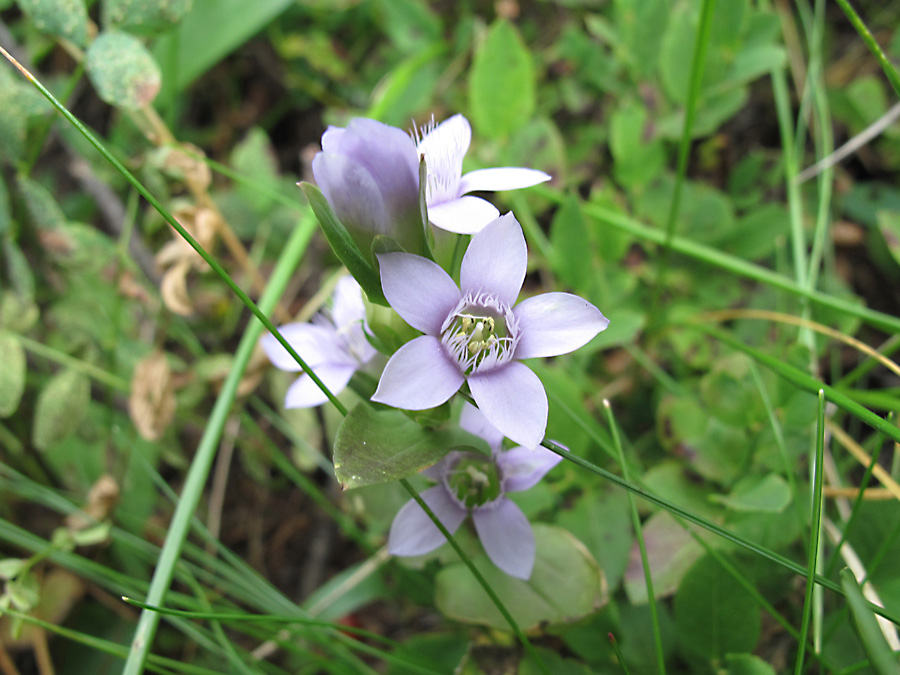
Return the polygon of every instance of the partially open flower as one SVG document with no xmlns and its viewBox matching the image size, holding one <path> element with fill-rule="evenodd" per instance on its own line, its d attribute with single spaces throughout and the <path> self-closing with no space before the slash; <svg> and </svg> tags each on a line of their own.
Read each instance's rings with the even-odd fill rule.
<svg viewBox="0 0 900 675">
<path fill-rule="evenodd" d="M 322 151 L 313 159 L 312 170 L 318 185 L 333 210 L 368 259 L 371 255 L 371 245 L 375 236 L 384 235 L 394 238 L 407 252 L 424 253 L 424 227 L 419 206 L 418 154 L 414 142 L 403 130 L 369 119 L 358 118 L 352 120 L 346 128 L 328 127 L 322 138 Z"/>
<path fill-rule="evenodd" d="M 541 447 L 533 451 L 520 446 L 504 452 L 501 448 L 503 436 L 490 425 L 478 409 L 466 404 L 459 422 L 462 428 L 487 440 L 492 450 L 492 457 L 473 452 L 451 452 L 438 463 L 422 473 L 439 484 L 423 491 L 420 496 L 452 535 L 471 512 L 476 531 L 488 556 L 497 567 L 513 577 L 528 579 L 533 567 L 536 549 L 534 535 L 529 521 L 516 504 L 506 497 L 506 493 L 525 490 L 533 486 L 561 460 L 559 456 Z M 388 549 L 393 555 L 404 556 L 424 555 L 446 542 L 444 536 L 415 500 L 410 500 L 397 514 L 390 530 Z"/>
<path fill-rule="evenodd" d="M 464 116 L 457 114 L 438 125 L 431 124 L 417 131 L 418 140 L 417 149 L 420 155 L 424 155 L 427 169 L 426 200 L 430 222 L 441 229 L 463 234 L 475 234 L 499 216 L 499 211 L 489 201 L 467 194 L 476 191 L 499 191 L 529 187 L 549 180 L 551 176 L 541 171 L 526 168 L 510 167 L 482 169 L 462 174 L 463 159 L 471 143 L 471 127 Z"/>
<path fill-rule="evenodd" d="M 330 316 L 319 314 L 309 323 L 293 323 L 279 327 L 279 331 L 293 348 L 329 389 L 334 394 L 340 393 L 348 384 L 354 372 L 371 360 L 376 352 L 366 338 L 365 308 L 360 287 L 352 277 L 342 277 L 336 286 Z M 327 397 L 307 374 L 303 373 L 291 386 L 286 395 L 285 408 L 311 407 L 320 405 L 328 401 Z M 299 364 L 270 333 L 261 339 L 261 344 L 270 361 L 279 369 L 291 372 L 301 371 Z"/>
<path fill-rule="evenodd" d="M 378 255 L 384 294 L 391 306 L 409 325 L 425 333 L 397 350 L 387 364 L 372 400 L 399 408 L 418 411 L 441 405 L 456 393 L 466 381 L 476 403 L 490 423 L 511 440 L 534 449 L 544 437 L 548 412 L 547 396 L 537 375 L 518 360 L 559 355 L 580 348 L 610 323 L 593 304 L 569 293 L 548 293 L 529 298 L 514 306 L 525 277 L 527 257 L 524 235 L 511 212 L 495 220 L 472 239 L 462 261 L 459 287 L 435 262 L 403 252 Z"/>
</svg>

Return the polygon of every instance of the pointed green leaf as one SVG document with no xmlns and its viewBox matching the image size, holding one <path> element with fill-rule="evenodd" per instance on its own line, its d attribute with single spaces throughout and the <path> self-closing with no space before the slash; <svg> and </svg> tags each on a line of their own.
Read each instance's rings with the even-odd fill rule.
<svg viewBox="0 0 900 675">
<path fill-rule="evenodd" d="M 24 13 L 30 18 L 37 29 L 42 32 L 68 39 L 80 46 L 84 46 L 87 41 L 87 13 L 84 0 L 18 0 L 18 4 Z"/>
<path fill-rule="evenodd" d="M 364 290 L 370 301 L 387 306 L 387 302 L 381 289 L 380 278 L 377 272 L 362 254 L 343 224 L 339 221 L 319 188 L 304 182 L 300 186 L 308 200 L 334 253 Z"/>
<path fill-rule="evenodd" d="M 56 374 L 47 384 L 38 396 L 33 425 L 33 441 L 36 448 L 45 450 L 55 443 L 67 437 L 78 428 L 86 412 L 90 397 L 90 383 L 87 375 L 71 370 L 63 370 Z"/>
<path fill-rule="evenodd" d="M 509 576 L 500 570 L 484 555 L 475 557 L 472 561 L 521 628 L 526 631 L 541 625 L 570 623 L 590 614 L 604 605 L 608 599 L 606 581 L 602 570 L 581 542 L 564 529 L 544 524 L 535 524 L 536 557 L 532 574 L 527 581 Z M 501 630 L 509 630 L 509 625 L 474 577 L 466 565 L 460 562 L 444 567 L 436 577 L 435 599 L 438 609 L 447 616 L 458 621 L 489 626 Z"/>
<path fill-rule="evenodd" d="M 775 670 L 768 664 L 758 657 L 750 654 L 728 654 L 725 659 L 727 664 L 727 671 L 724 671 L 723 675 L 776 675 Z"/>
<path fill-rule="evenodd" d="M 550 237 L 552 248 L 551 264 L 555 273 L 564 284 L 573 290 L 580 291 L 586 290 L 593 276 L 592 247 L 588 232 L 581 210 L 579 200 L 573 195 L 569 195 L 557 211 L 551 224 Z"/>
<path fill-rule="evenodd" d="M 484 42 L 475 54 L 469 81 L 470 107 L 473 122 L 481 133 L 492 138 L 506 136 L 524 124 L 531 116 L 535 107 L 535 77 L 530 54 L 516 28 L 505 20 L 500 19 L 492 25 Z"/>
<path fill-rule="evenodd" d="M 853 619 L 853 623 L 864 649 L 870 660 L 870 664 L 879 675 L 895 675 L 898 671 L 898 660 L 892 651 L 879 627 L 875 614 L 869 609 L 868 604 L 852 572 L 848 569 L 842 569 L 841 574 L 841 582 Z"/>
<path fill-rule="evenodd" d="M 86 70 L 101 99 L 113 106 L 126 109 L 140 109 L 151 103 L 159 91 L 161 84 L 160 70 L 152 56 L 138 39 L 124 32 L 105 32 L 100 34 L 87 51 L 86 60 Z"/>
<path fill-rule="evenodd" d="M 26 364 L 25 352 L 18 338 L 10 333 L 0 332 L 0 418 L 9 417 L 18 407 L 25 386 Z"/>
<path fill-rule="evenodd" d="M 336 435 L 334 453 L 335 474 L 344 489 L 388 482 L 411 476 L 434 464 L 452 449 L 459 447 L 476 447 L 488 452 L 484 441 L 456 427 L 445 429 L 427 429 L 414 422 L 398 410 L 377 411 L 366 402 L 361 402 L 344 419 Z"/>
</svg>

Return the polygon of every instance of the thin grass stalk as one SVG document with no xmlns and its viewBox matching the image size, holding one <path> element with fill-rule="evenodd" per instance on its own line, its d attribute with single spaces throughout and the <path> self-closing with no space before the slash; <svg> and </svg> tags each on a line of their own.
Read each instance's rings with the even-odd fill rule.
<svg viewBox="0 0 900 675">
<path fill-rule="evenodd" d="M 816 0 L 813 31 L 810 49 L 815 56 L 818 63 L 815 69 L 815 82 L 812 82 L 812 93 L 817 120 L 816 135 L 817 158 L 830 156 L 834 149 L 834 142 L 832 130 L 830 110 L 827 97 L 823 71 L 821 67 L 821 46 L 824 29 L 824 0 Z M 816 222 L 813 238 L 813 243 L 806 278 L 806 288 L 811 291 L 816 287 L 829 225 L 834 172 L 833 168 L 829 167 L 820 172 L 818 182 L 818 200 Z"/>
<path fill-rule="evenodd" d="M 685 179 L 691 144 L 691 134 L 698 101 L 700 96 L 700 91 L 712 24 L 712 16 L 717 0 L 703 0 L 700 12 L 699 25 L 693 50 L 688 91 L 685 106 L 684 124 L 678 150 L 675 182 L 665 230 L 665 238 L 660 257 L 649 313 L 651 325 L 660 325 L 663 321 L 664 312 L 657 312 L 667 272 L 677 218 L 680 211 L 681 195 Z"/>
<path fill-rule="evenodd" d="M 627 496 L 631 513 L 632 521 L 638 543 L 648 596 L 648 605 L 650 612 L 657 663 L 657 670 L 660 675 L 665 675 L 665 659 L 659 622 L 656 600 L 651 571 L 641 524 L 633 494 L 628 491 Z M 617 426 L 609 401 L 604 399 L 603 404 L 606 411 L 609 426 L 614 445 L 618 453 L 624 479 L 630 481 L 630 472 L 625 456 Z"/>
<path fill-rule="evenodd" d="M 671 243 L 671 251 L 725 270 L 735 275 L 759 282 L 809 300 L 814 303 L 855 317 L 889 334 L 900 333 L 900 318 L 864 307 L 859 304 L 818 291 L 810 291 L 792 281 L 784 275 L 729 254 L 682 237 L 675 235 Z M 665 234 L 657 229 L 646 226 L 619 212 L 594 204 L 583 204 L 583 213 L 605 224 L 655 244 L 664 244 Z M 536 186 L 532 190 L 557 203 L 561 203 L 565 197 L 547 188 Z"/>
<path fill-rule="evenodd" d="M 223 385 L 193 460 L 167 534 L 147 596 L 148 604 L 163 605 L 195 511 L 201 497 L 224 427 L 237 393 L 237 389 L 253 351 L 262 333 L 263 327 L 259 322 L 251 322 L 247 327 L 236 351 L 234 363 Z M 303 255 L 314 229 L 314 223 L 311 219 L 294 230 L 274 270 L 270 281 L 260 301 L 260 312 L 268 312 L 272 310 Z M 132 649 L 122 675 L 139 675 L 147 658 L 160 618 L 159 613 L 142 611 L 132 642 Z"/>
<path fill-rule="evenodd" d="M 822 389 L 818 391 L 818 407 L 815 460 L 813 467 L 812 514 L 810 535 L 808 547 L 808 567 L 806 588 L 797 659 L 795 663 L 794 674 L 798 675 L 802 673 L 808 633 L 813 612 L 812 602 L 813 598 L 814 582 L 819 561 L 822 507 L 822 497 L 824 466 L 825 408 L 825 393 Z"/>
<path fill-rule="evenodd" d="M 881 66 L 896 94 L 900 97 L 900 75 L 879 45 L 866 25 L 850 4 L 848 0 L 836 0 L 837 4 L 841 7 L 850 22 L 857 31 L 864 42 Z"/>
<path fill-rule="evenodd" d="M 729 531 L 723 527 L 676 504 L 618 476 L 578 456 L 568 452 L 562 447 L 552 441 L 545 439 L 540 445 L 559 455 L 565 460 L 571 462 L 669 512 L 674 516 L 695 524 L 742 548 L 805 578 L 809 572 L 807 568 L 767 548 Z M 831 580 L 817 574 L 814 581 L 827 589 L 843 595 L 841 587 Z M 890 610 L 870 604 L 870 609 L 889 620 L 900 624 L 900 615 L 896 615 Z"/>
</svg>

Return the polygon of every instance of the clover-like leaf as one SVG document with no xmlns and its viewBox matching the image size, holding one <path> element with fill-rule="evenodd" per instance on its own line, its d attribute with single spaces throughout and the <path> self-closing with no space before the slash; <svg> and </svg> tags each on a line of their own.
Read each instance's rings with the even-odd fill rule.
<svg viewBox="0 0 900 675">
<path fill-rule="evenodd" d="M 88 49 L 86 60 L 86 69 L 101 99 L 113 106 L 126 109 L 140 109 L 152 102 L 159 91 L 161 84 L 160 69 L 149 52 L 138 39 L 126 33 L 111 31 L 101 33 Z"/>
</svg>

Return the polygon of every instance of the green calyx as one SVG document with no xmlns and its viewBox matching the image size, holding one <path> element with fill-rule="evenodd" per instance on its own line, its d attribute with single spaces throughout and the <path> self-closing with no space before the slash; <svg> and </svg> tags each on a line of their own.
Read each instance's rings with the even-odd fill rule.
<svg viewBox="0 0 900 675">
<path fill-rule="evenodd" d="M 495 500 L 501 496 L 500 476 L 496 465 L 491 459 L 475 457 L 464 457 L 457 462 L 447 477 L 447 485 L 451 492 L 465 508 L 474 508 Z"/>
</svg>

